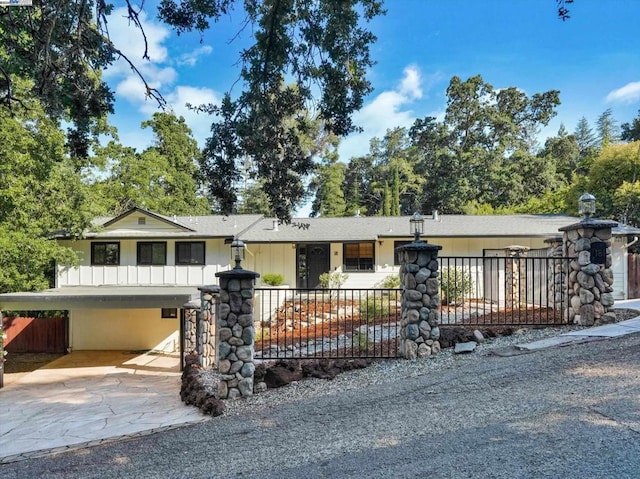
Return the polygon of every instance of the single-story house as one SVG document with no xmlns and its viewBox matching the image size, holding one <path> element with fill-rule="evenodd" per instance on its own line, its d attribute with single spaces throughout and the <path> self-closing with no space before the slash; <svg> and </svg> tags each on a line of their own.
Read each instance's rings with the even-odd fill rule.
<svg viewBox="0 0 640 479">
<path fill-rule="evenodd" d="M 370 288 L 390 274 L 397 274 L 400 269 L 393 249 L 414 239 L 409 230 L 409 217 L 372 217 L 300 218 L 287 225 L 261 215 L 201 216 L 166 217 L 140 208 L 133 208 L 117 217 L 96 219 L 94 230 L 79 239 L 61 237 L 58 241 L 78 252 L 79 264 L 75 267 L 58 267 L 55 288 L 43 292 L 0 294 L 0 310 L 5 311 L 34 310 L 68 310 L 67 349 L 178 350 L 180 307 L 199 296 L 198 286 L 216 284 L 215 273 L 233 267 L 230 244 L 235 238 L 243 240 L 246 246 L 246 256 L 242 266 L 261 274 L 280 273 L 291 287 L 316 288 L 321 273 L 335 271 L 349 273 L 345 288 Z M 576 217 L 560 215 L 524 215 L 490 216 L 441 215 L 435 213 L 425 218 L 423 239 L 442 246 L 440 256 L 491 257 L 503 255 L 509 246 L 518 245 L 534 250 L 547 248 L 546 239 L 559 235 L 559 228 L 578 222 Z M 627 299 L 627 245 L 640 235 L 640 229 L 621 225 L 614 229 L 612 247 L 615 298 Z"/>
</svg>

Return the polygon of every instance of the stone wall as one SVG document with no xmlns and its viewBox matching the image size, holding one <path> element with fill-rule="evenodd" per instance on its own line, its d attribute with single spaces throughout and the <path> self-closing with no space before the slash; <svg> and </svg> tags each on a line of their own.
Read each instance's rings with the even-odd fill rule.
<svg viewBox="0 0 640 479">
<path fill-rule="evenodd" d="M 201 310 L 198 323 L 198 340 L 197 350 L 199 357 L 200 365 L 204 367 L 210 367 L 217 364 L 217 335 L 216 337 L 217 325 L 218 305 L 220 293 L 220 288 L 215 285 L 198 288 L 201 292 Z"/>
<path fill-rule="evenodd" d="M 548 244 L 547 257 L 555 260 L 551 261 L 549 265 L 549 283 L 548 287 L 550 303 L 554 309 L 559 311 L 566 310 L 566 300 L 567 276 L 566 265 L 563 236 L 555 236 L 544 241 Z M 568 315 L 565 313 L 564 321 L 568 321 Z"/>
<path fill-rule="evenodd" d="M 253 362 L 255 333 L 253 307 L 253 298 L 256 278 L 260 276 L 256 273 L 240 269 L 235 269 L 230 271 L 215 274 L 220 278 L 220 288 L 218 330 L 218 370 L 220 374 L 218 393 L 220 399 L 229 399 L 253 395 L 255 366 Z"/>
<path fill-rule="evenodd" d="M 569 302 L 567 316 L 569 321 L 584 326 L 588 326 L 615 321 L 613 289 L 613 278 L 611 248 L 611 228 L 617 226 L 617 223 L 603 220 L 586 219 L 578 223 L 560 229 L 564 232 L 564 246 L 568 257 L 573 258 L 570 263 L 570 270 L 568 278 L 568 290 Z"/>
<path fill-rule="evenodd" d="M 198 342 L 197 337 L 198 329 L 197 324 L 200 318 L 200 303 L 191 302 L 183 305 L 182 308 L 184 316 L 183 319 L 184 322 L 182 326 L 183 330 L 183 335 L 182 362 L 183 368 L 187 363 L 187 357 L 197 351 L 197 346 Z"/>
<path fill-rule="evenodd" d="M 527 257 L 530 248 L 527 247 L 514 245 L 510 246 L 505 249 L 505 285 L 506 305 L 512 308 L 518 308 L 522 299 L 526 298 L 527 286 Z"/>
<path fill-rule="evenodd" d="M 437 256 L 441 246 L 429 244 L 420 240 L 397 248 L 396 252 L 400 255 L 401 263 L 400 273 L 402 292 L 401 308 L 402 308 L 400 339 L 400 354 L 403 358 L 412 359 L 437 354 L 440 350 L 439 338 L 440 334 L 437 309 L 440 305 L 438 275 L 438 265 Z"/>
</svg>

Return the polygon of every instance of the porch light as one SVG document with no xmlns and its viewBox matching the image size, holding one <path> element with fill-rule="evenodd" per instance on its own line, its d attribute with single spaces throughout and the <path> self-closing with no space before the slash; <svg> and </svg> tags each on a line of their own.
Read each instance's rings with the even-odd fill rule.
<svg viewBox="0 0 640 479">
<path fill-rule="evenodd" d="M 241 261 L 245 260 L 245 245 L 243 241 L 238 239 L 234 239 L 231 244 L 232 253 L 235 261 L 235 265 L 234 269 L 242 269 L 241 265 Z"/>
<path fill-rule="evenodd" d="M 583 216 L 585 220 L 592 216 L 595 212 L 595 197 L 588 193 L 584 193 L 579 199 L 578 203 L 579 209 L 579 213 Z"/>
<path fill-rule="evenodd" d="M 424 230 L 424 220 L 423 216 L 416 212 L 410 217 L 410 231 L 414 236 L 414 241 L 419 241 L 420 236 Z"/>
</svg>

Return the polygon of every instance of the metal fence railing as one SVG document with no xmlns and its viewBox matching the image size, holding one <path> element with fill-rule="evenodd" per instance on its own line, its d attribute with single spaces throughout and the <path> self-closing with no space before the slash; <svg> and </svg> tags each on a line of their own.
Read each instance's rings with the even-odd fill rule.
<svg viewBox="0 0 640 479">
<path fill-rule="evenodd" d="M 439 257 L 440 269 L 439 275 L 440 283 L 441 305 L 439 315 L 441 325 L 482 326 L 502 325 L 509 326 L 557 325 L 565 323 L 566 310 L 568 306 L 567 290 L 570 258 L 532 257 L 484 257 Z"/>
<path fill-rule="evenodd" d="M 298 289 L 258 288 L 255 304 L 256 334 L 255 350 L 257 359 L 310 358 L 397 358 L 400 332 L 400 308 L 401 292 L 397 289 Z"/>
</svg>

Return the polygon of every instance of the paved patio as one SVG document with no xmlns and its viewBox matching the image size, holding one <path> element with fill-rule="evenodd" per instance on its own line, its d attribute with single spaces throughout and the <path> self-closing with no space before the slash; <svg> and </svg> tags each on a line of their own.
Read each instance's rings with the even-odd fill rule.
<svg viewBox="0 0 640 479">
<path fill-rule="evenodd" d="M 118 351 L 76 351 L 52 362 L 0 390 L 0 463 L 8 462 L 100 443 L 120 438 L 153 433 L 188 423 L 193 423 L 208 420 L 196 408 L 184 405 L 179 398 L 180 384 L 179 355 L 134 354 Z"/>
</svg>

